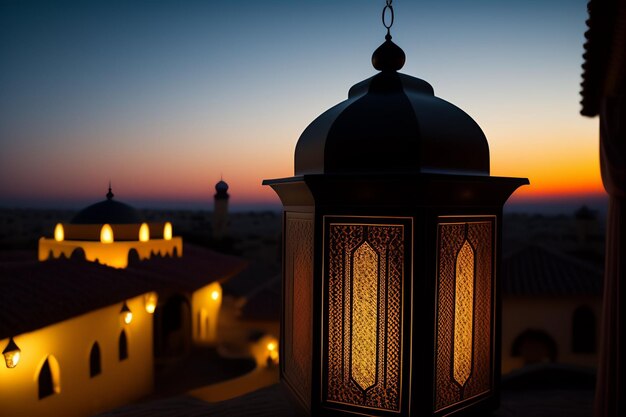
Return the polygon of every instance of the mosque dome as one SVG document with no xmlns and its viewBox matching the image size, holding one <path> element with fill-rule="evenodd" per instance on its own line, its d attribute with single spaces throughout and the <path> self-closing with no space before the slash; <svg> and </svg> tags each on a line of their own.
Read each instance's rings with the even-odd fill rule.
<svg viewBox="0 0 626 417">
<path fill-rule="evenodd" d="M 228 184 L 222 179 L 215 185 L 215 187 L 216 193 L 214 197 L 218 200 L 225 200 L 229 198 L 229 196 L 227 192 L 229 188 Z"/>
<path fill-rule="evenodd" d="M 91 205 L 78 212 L 69 223 L 74 224 L 137 224 L 142 223 L 142 218 L 136 209 L 129 205 L 113 200 L 114 195 L 110 186 L 105 200 Z"/>
<path fill-rule="evenodd" d="M 218 193 L 221 192 L 227 192 L 229 187 L 227 183 L 225 181 L 221 180 L 215 185 L 215 188 Z"/>
<path fill-rule="evenodd" d="M 486 137 L 476 122 L 467 114 L 455 105 L 435 96 L 432 86 L 426 81 L 397 72 L 404 64 L 405 59 L 404 52 L 388 38 L 373 54 L 372 63 L 379 73 L 355 85 L 349 90 L 348 99 L 327 110 L 311 123 L 300 136 L 295 153 L 295 174 L 390 173 L 435 173 L 489 175 L 489 150 Z"/>
</svg>

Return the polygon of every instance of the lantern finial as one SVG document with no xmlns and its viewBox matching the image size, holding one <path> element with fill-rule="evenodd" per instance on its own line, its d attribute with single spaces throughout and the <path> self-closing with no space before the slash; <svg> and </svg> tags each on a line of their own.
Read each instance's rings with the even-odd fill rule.
<svg viewBox="0 0 626 417">
<path fill-rule="evenodd" d="M 394 22 L 394 13 L 392 5 L 392 0 L 386 0 L 386 4 L 382 12 L 382 22 L 387 31 L 385 38 L 385 42 L 376 49 L 372 56 L 372 63 L 375 69 L 382 71 L 397 71 L 402 68 L 405 62 L 406 58 L 404 51 L 397 45 L 391 41 L 392 37 L 390 33 L 390 29 Z M 389 15 L 389 21 L 385 18 Z"/>
</svg>

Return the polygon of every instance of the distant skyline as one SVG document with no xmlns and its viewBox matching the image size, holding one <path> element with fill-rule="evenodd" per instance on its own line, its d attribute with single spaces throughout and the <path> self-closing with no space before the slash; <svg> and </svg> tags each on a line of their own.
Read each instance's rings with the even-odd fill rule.
<svg viewBox="0 0 626 417">
<path fill-rule="evenodd" d="M 224 2 L 188 1 L 109 1 L 4 1 L 0 7 L 0 207 L 79 207 L 103 199 L 110 179 L 117 199 L 142 207 L 212 208 L 214 186 L 222 174 L 230 186 L 232 208 L 280 208 L 279 200 L 269 188 L 260 186 L 262 179 L 293 176 L 293 152 L 300 133 L 322 112 L 346 98 L 351 85 L 375 74 L 369 57 L 385 36 L 379 17 L 385 1 L 273 1 L 231 0 Z M 579 95 L 586 12 L 586 0 L 535 0 L 489 1 L 439 0 L 417 1 L 396 0 L 393 4 L 397 17 L 391 33 L 408 57 L 402 72 L 427 80 L 434 87 L 436 95 L 462 108 L 478 122 L 490 142 L 492 175 L 528 177 L 532 184 L 518 191 L 509 206 L 527 207 L 554 203 L 603 201 L 598 158 L 598 120 L 580 117 Z"/>
</svg>

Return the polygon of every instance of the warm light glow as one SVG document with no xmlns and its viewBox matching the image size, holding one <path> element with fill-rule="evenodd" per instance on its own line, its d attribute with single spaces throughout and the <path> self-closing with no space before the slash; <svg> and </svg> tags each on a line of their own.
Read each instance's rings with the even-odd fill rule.
<svg viewBox="0 0 626 417">
<path fill-rule="evenodd" d="M 278 347 L 278 343 L 274 338 L 272 341 L 268 342 L 266 346 L 267 350 L 267 362 L 268 366 L 270 364 L 274 365 L 278 364 L 279 360 L 279 355 L 277 347 Z"/>
<path fill-rule="evenodd" d="M 12 338 L 10 338 L 9 342 L 3 351 L 4 356 L 7 369 L 8 368 L 14 368 L 19 362 L 21 355 L 21 351 Z"/>
<path fill-rule="evenodd" d="M 54 237 L 55 241 L 60 242 L 62 242 L 64 239 L 64 229 L 61 223 L 59 223 L 55 226 L 54 233 Z"/>
<path fill-rule="evenodd" d="M 457 256 L 456 265 L 454 330 L 453 373 L 454 378 L 461 386 L 465 385 L 471 374 L 472 364 L 473 307 L 474 287 L 474 252 L 468 241 L 465 241 Z"/>
<path fill-rule="evenodd" d="M 377 364 L 377 344 L 378 304 L 378 271 L 379 263 L 378 254 L 366 241 L 354 253 L 353 275 L 353 286 L 352 323 L 351 340 L 351 375 L 355 382 L 364 390 L 376 384 Z"/>
<path fill-rule="evenodd" d="M 131 323 L 132 321 L 133 315 L 125 301 L 120 312 L 123 322 L 127 325 Z"/>
<path fill-rule="evenodd" d="M 163 233 L 163 238 L 166 240 L 171 240 L 172 238 L 173 231 L 172 230 L 172 225 L 170 222 L 166 222 L 164 226 Z"/>
<path fill-rule="evenodd" d="M 148 313 L 153 314 L 156 309 L 158 301 L 158 294 L 155 292 L 151 292 L 145 295 L 145 308 Z"/>
<path fill-rule="evenodd" d="M 219 291 L 215 290 L 211 292 L 211 299 L 215 301 L 217 301 L 220 297 Z"/>
<path fill-rule="evenodd" d="M 114 238 L 113 231 L 110 225 L 108 224 L 104 224 L 101 229 L 100 238 L 101 242 L 106 244 L 114 242 Z"/>
<path fill-rule="evenodd" d="M 144 242 L 145 242 L 149 241 L 150 237 L 150 233 L 148 225 L 145 223 L 143 223 L 140 228 L 139 231 L 139 241 Z"/>
<path fill-rule="evenodd" d="M 156 255 L 161 256 L 175 256 L 180 257 L 182 253 L 182 237 L 174 237 L 168 241 L 161 239 L 152 239 L 147 242 L 140 242 L 136 240 L 117 240 L 111 243 L 105 244 L 98 240 L 96 241 L 84 240 L 80 241 L 76 240 L 66 240 L 62 242 L 58 242 L 54 239 L 44 238 L 39 239 L 38 244 L 38 258 L 41 262 L 51 258 L 58 258 L 62 256 L 69 258 L 76 249 L 80 248 L 84 251 L 86 260 L 92 262 L 98 262 L 116 268 L 126 268 L 128 264 L 129 254 L 130 250 L 134 250 L 138 253 L 139 260 L 144 260 L 149 259 Z M 210 291 L 208 297 L 210 297 Z"/>
<path fill-rule="evenodd" d="M 132 312 L 128 311 L 129 312 L 125 312 L 123 318 L 125 324 L 130 324 L 132 320 L 133 314 L 132 316 Z"/>
</svg>

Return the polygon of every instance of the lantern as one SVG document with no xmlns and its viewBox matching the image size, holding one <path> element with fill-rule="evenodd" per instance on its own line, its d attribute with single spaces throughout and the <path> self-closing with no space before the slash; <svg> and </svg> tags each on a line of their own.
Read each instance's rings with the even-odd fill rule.
<svg viewBox="0 0 626 417">
<path fill-rule="evenodd" d="M 317 416 L 342 415 L 388 416 L 438 416 L 490 411 L 498 405 L 500 369 L 500 315 L 498 278 L 503 204 L 517 187 L 529 182 L 525 179 L 489 176 L 489 148 L 481 128 L 462 110 L 434 95 L 432 87 L 425 81 L 396 72 L 404 65 L 404 52 L 392 42 L 388 32 L 385 42 L 375 51 L 371 60 L 380 73 L 350 88 L 348 99 L 322 114 L 303 131 L 295 150 L 295 177 L 263 181 L 277 192 L 284 206 L 283 279 L 283 301 L 280 345 L 280 380 L 305 414 Z"/>
<path fill-rule="evenodd" d="M 150 292 L 146 294 L 145 293 L 144 300 L 145 310 L 150 314 L 154 313 L 158 304 L 158 294 L 155 292 Z"/>
<path fill-rule="evenodd" d="M 16 367 L 19 362 L 21 355 L 21 350 L 14 341 L 15 340 L 11 337 L 7 345 L 2 352 L 5 359 L 6 367 L 8 368 L 12 368 Z"/>
<path fill-rule="evenodd" d="M 120 311 L 120 317 L 122 322 L 127 325 L 131 323 L 132 321 L 133 315 L 126 302 L 125 300 Z"/>
</svg>

